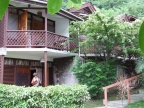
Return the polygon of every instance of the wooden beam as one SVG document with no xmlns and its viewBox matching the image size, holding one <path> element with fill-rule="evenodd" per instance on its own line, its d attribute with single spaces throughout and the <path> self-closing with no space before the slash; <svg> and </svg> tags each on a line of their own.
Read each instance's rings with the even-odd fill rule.
<svg viewBox="0 0 144 108">
<path fill-rule="evenodd" d="M 3 46 L 6 47 L 7 41 L 7 32 L 6 32 L 8 29 L 8 9 L 7 9 L 5 14 L 4 17 L 5 18 L 4 21 L 5 22 L 4 27 L 5 31 L 4 29 L 4 41 Z"/>
<path fill-rule="evenodd" d="M 46 9 L 46 6 L 45 8 L 43 7 L 18 7 L 10 6 L 7 8 L 16 9 Z"/>
<path fill-rule="evenodd" d="M 48 83 L 49 79 L 48 75 L 47 62 L 47 51 L 45 51 L 44 54 L 44 87 L 48 86 Z"/>
<path fill-rule="evenodd" d="M 1 63 L 0 68 L 1 69 L 0 72 L 1 72 L 0 75 L 0 83 L 3 84 L 3 78 L 4 66 L 4 56 L 2 55 L 0 55 L 0 61 L 1 59 L 0 63 L 1 61 L 0 65 Z"/>
<path fill-rule="evenodd" d="M 46 2 L 44 3 L 36 1 L 23 0 L 15 0 L 15 1 L 23 3 L 32 4 L 40 6 L 46 6 Z"/>
<path fill-rule="evenodd" d="M 45 45 L 47 48 L 47 22 L 48 16 L 47 9 L 45 9 Z"/>
<path fill-rule="evenodd" d="M 107 102 L 108 104 L 107 100 L 108 102 L 107 97 L 107 89 L 104 89 L 104 102 L 105 108 L 107 108 Z"/>
<path fill-rule="evenodd" d="M 55 14 L 62 16 L 61 16 L 71 20 L 74 20 L 74 21 L 82 21 L 82 18 L 79 17 L 75 15 L 75 16 L 73 16 L 74 14 L 71 13 L 70 15 L 70 14 L 64 11 L 61 10 L 58 13 Z M 76 16 L 76 17 L 75 17 Z"/>
</svg>

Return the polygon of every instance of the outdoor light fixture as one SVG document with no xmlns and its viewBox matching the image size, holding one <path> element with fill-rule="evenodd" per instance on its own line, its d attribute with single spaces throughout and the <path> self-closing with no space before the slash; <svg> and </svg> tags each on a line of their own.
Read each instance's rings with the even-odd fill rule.
<svg viewBox="0 0 144 108">
<path fill-rule="evenodd" d="M 40 63 L 43 63 L 44 62 L 44 58 L 41 58 L 40 61 Z"/>
</svg>

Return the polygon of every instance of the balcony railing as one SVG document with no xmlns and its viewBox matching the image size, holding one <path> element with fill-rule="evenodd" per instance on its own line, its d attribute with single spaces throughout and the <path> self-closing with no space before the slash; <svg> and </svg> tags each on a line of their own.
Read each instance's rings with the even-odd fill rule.
<svg viewBox="0 0 144 108">
<path fill-rule="evenodd" d="M 11 48 L 25 48 L 29 47 L 36 48 L 46 47 L 52 49 L 61 50 L 65 50 L 70 51 L 68 50 L 73 49 L 75 48 L 70 48 L 71 46 L 69 41 L 67 37 L 63 36 L 47 31 L 47 32 L 43 30 L 7 30 L 6 41 L 6 47 Z"/>
</svg>

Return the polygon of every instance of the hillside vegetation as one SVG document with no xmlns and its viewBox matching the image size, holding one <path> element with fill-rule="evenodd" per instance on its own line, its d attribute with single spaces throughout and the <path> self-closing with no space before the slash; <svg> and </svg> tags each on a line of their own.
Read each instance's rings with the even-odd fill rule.
<svg viewBox="0 0 144 108">
<path fill-rule="evenodd" d="M 138 18 L 143 17 L 144 17 L 144 0 L 83 0 L 83 2 L 92 2 L 93 5 L 98 8 L 102 10 L 102 13 L 108 16 L 113 16 L 125 13 L 129 15 L 132 15 L 138 17 Z M 67 2 L 66 1 L 68 0 L 63 0 L 63 8 L 67 9 L 66 4 Z"/>
</svg>

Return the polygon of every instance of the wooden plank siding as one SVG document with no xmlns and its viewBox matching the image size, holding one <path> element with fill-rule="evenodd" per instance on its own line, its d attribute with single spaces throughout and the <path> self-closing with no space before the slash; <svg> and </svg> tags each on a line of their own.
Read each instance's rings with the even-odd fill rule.
<svg viewBox="0 0 144 108">
<path fill-rule="evenodd" d="M 15 66 L 4 66 L 4 72 L 3 76 L 4 74 L 3 79 L 3 83 L 6 84 L 13 84 L 11 85 L 15 84 Z"/>
<path fill-rule="evenodd" d="M 22 59 L 10 58 L 6 58 L 6 56 L 4 60 L 4 56 L 0 56 L 0 81 L 1 81 L 0 83 L 7 84 L 22 86 L 31 86 L 31 82 L 33 75 L 33 69 L 35 73 L 36 69 L 39 74 L 41 72 L 41 76 L 42 86 L 45 86 L 45 82 L 44 77 L 45 79 L 44 67 L 44 63 L 40 63 L 39 61 L 35 60 Z M 45 67 L 50 73 L 51 74 L 46 74 L 47 77 L 46 78 L 47 83 L 53 85 L 54 84 L 53 73 L 53 67 L 52 62 L 47 62 L 45 66 Z M 41 69 L 41 71 L 40 71 L 39 69 Z M 4 65 L 4 70 L 3 68 Z"/>
</svg>

